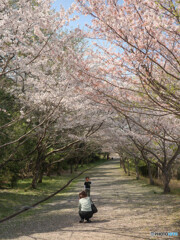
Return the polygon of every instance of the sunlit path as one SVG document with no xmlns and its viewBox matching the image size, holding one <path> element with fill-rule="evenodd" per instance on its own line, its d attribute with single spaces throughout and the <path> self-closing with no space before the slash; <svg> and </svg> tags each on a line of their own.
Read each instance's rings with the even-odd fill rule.
<svg viewBox="0 0 180 240">
<path fill-rule="evenodd" d="M 121 175 L 118 165 L 118 160 L 114 160 L 92 170 L 89 174 L 93 182 L 91 195 L 97 206 L 99 211 L 92 219 L 92 223 L 88 224 L 86 223 L 80 224 L 78 214 L 78 193 L 83 189 L 83 178 L 81 178 L 77 184 L 67 193 L 62 196 L 57 196 L 47 203 L 34 210 L 34 214 L 23 219 L 23 216 L 15 218 L 1 225 L 0 230 L 0 239 L 18 239 L 27 240 L 31 239 L 40 240 L 54 240 L 58 239 L 67 240 L 67 239 L 76 240 L 86 239 L 99 240 L 105 239 L 110 240 L 120 239 L 124 240 L 141 239 L 156 239 L 149 234 L 152 232 L 178 232 L 180 221 L 180 202 L 177 196 L 160 194 L 163 191 L 156 187 L 148 187 L 138 182 L 131 177 Z M 172 239 L 180 239 L 175 237 Z"/>
</svg>

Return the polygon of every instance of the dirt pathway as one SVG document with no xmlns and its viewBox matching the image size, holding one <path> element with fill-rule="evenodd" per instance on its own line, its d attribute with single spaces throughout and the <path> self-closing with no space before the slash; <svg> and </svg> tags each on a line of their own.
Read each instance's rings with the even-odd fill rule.
<svg viewBox="0 0 180 240">
<path fill-rule="evenodd" d="M 45 240 L 121 240 L 130 240 L 137 239 L 142 240 L 151 239 L 180 239 L 180 198 L 172 195 L 163 195 L 161 190 L 157 187 L 149 187 L 142 183 L 135 180 L 131 177 L 121 175 L 121 172 L 118 167 L 118 160 L 114 160 L 94 169 L 88 173 L 93 182 L 91 195 L 97 206 L 99 211 L 92 219 L 92 223 L 79 223 L 78 208 L 78 194 L 83 188 L 84 175 L 75 186 L 71 188 L 69 192 L 52 198 L 50 202 L 42 205 L 35 209 L 31 210 L 35 214 L 24 217 L 22 215 L 4 223 L 0 225 L 0 239 Z M 179 232 L 179 237 L 155 237 L 151 236 L 151 232 Z"/>
</svg>

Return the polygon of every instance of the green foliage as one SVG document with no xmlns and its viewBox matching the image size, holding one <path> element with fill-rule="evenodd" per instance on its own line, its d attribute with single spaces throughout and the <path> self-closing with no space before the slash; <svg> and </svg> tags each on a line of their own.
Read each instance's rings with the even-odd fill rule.
<svg viewBox="0 0 180 240">
<path fill-rule="evenodd" d="M 8 145 L 5 147 L 1 148 L 0 161 L 0 187 L 14 187 L 17 183 L 17 182 L 20 177 L 22 169 L 25 168 L 26 162 L 24 159 L 27 155 L 29 151 L 35 144 L 31 139 L 29 139 L 23 143 L 24 139 L 16 143 Z M 0 133 L 0 145 L 6 144 L 18 138 L 26 132 L 30 127 L 24 119 L 20 119 L 16 121 L 20 115 L 19 111 L 20 111 L 21 106 L 16 98 L 3 90 L 4 89 L 0 89 L 0 128 L 1 126 Z M 9 127 L 4 125 L 9 124 Z M 14 123 L 11 121 L 15 120 Z"/>
<path fill-rule="evenodd" d="M 145 177 L 148 176 L 148 169 L 147 165 L 143 165 L 145 166 L 140 166 L 139 169 L 141 175 Z M 151 164 L 151 172 L 153 177 L 157 177 L 157 167 L 156 166 Z"/>
</svg>

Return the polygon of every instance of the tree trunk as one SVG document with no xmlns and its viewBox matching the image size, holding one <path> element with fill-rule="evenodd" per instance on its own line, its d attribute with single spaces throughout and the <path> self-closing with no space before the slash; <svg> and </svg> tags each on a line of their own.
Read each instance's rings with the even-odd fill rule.
<svg viewBox="0 0 180 240">
<path fill-rule="evenodd" d="M 154 185 L 154 181 L 152 177 L 151 168 L 151 166 L 149 162 L 147 162 L 148 172 L 149 179 L 150 183 L 150 185 Z"/>
<path fill-rule="evenodd" d="M 127 161 L 128 167 L 128 176 L 130 176 L 130 167 L 129 160 Z"/>
<path fill-rule="evenodd" d="M 44 173 L 43 169 L 40 171 L 38 183 L 42 183 L 43 175 Z"/>
<path fill-rule="evenodd" d="M 139 180 L 139 171 L 138 162 L 139 161 L 135 160 L 135 164 L 136 174 L 136 180 Z"/>
<path fill-rule="evenodd" d="M 120 162 L 119 161 L 120 167 L 121 168 L 123 168 L 122 158 L 121 153 L 118 153 Z"/>
<path fill-rule="evenodd" d="M 45 160 L 44 157 L 44 153 L 43 148 L 39 148 L 41 149 L 38 149 L 38 155 L 36 159 L 35 168 L 34 166 L 33 176 L 32 183 L 31 185 L 33 189 L 36 189 L 38 182 L 39 177 L 43 169 L 42 168 L 43 161 Z M 42 175 L 41 177 L 43 177 Z M 43 173 L 42 174 L 43 176 Z"/>
<path fill-rule="evenodd" d="M 127 174 L 126 165 L 125 167 L 125 162 L 126 161 L 122 160 L 122 164 L 124 172 Z"/>
<path fill-rule="evenodd" d="M 46 166 L 47 166 L 44 160 L 45 160 L 45 158 L 43 155 L 43 160 L 41 164 L 41 169 L 40 170 L 38 183 L 42 183 L 43 177 L 45 172 L 47 168 Z"/>
<path fill-rule="evenodd" d="M 33 174 L 32 184 L 31 185 L 33 189 L 36 189 L 37 187 L 38 180 L 39 176 L 40 168 L 39 158 L 36 163 L 36 164 Z"/>
<path fill-rule="evenodd" d="M 36 161 L 35 168 L 33 174 L 32 184 L 31 184 L 33 189 L 36 189 L 39 176 L 40 171 L 41 159 L 38 157 Z"/>
<path fill-rule="evenodd" d="M 161 171 L 159 167 L 158 168 L 158 174 L 157 178 L 160 179 L 161 177 Z"/>
<path fill-rule="evenodd" d="M 171 178 L 171 176 L 170 169 L 167 169 L 165 166 L 162 170 L 162 174 L 164 189 L 164 193 L 167 194 L 165 193 L 170 193 L 170 189 L 169 185 Z"/>
</svg>

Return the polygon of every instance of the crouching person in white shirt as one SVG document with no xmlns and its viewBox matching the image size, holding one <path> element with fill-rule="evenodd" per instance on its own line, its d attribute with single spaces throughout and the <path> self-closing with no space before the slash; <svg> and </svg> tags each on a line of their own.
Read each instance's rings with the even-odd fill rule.
<svg viewBox="0 0 180 240">
<path fill-rule="evenodd" d="M 91 217 L 92 219 L 93 214 L 91 206 L 91 201 L 90 197 L 88 197 L 86 192 L 85 191 L 81 191 L 83 192 L 79 193 L 79 215 L 81 218 L 80 223 L 83 223 L 85 219 L 88 223 L 92 222 L 90 220 Z"/>
</svg>

